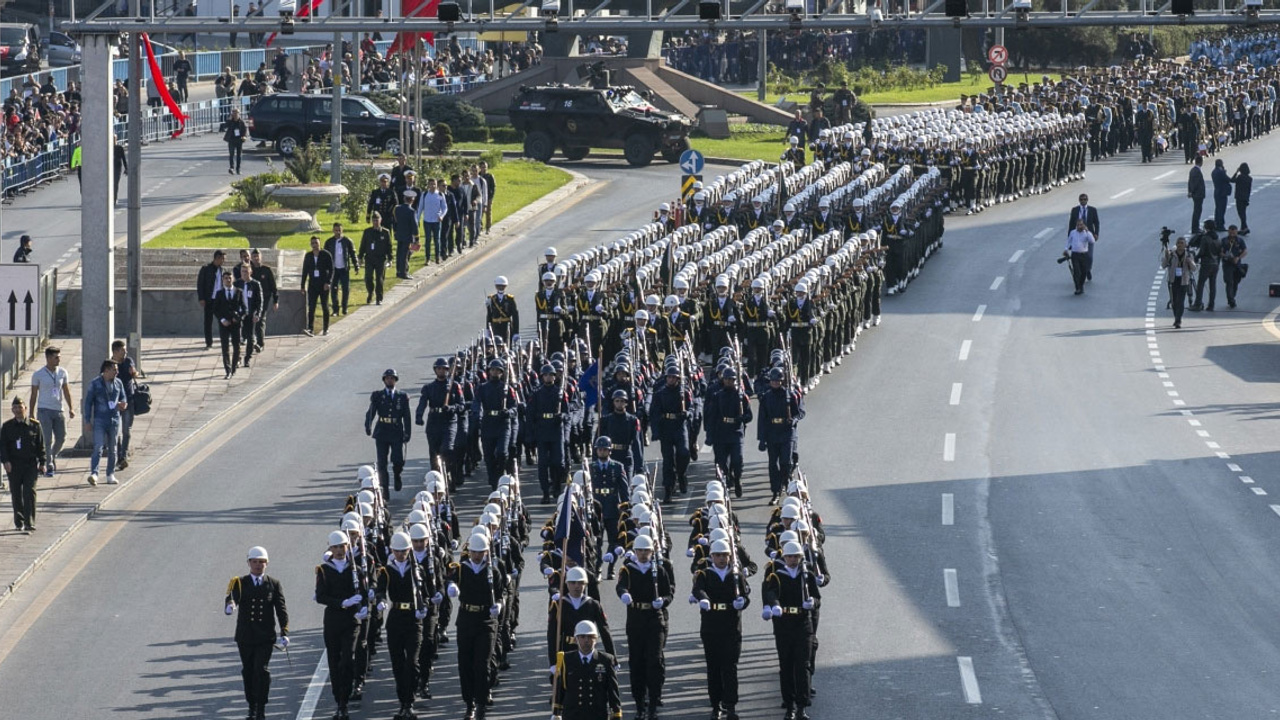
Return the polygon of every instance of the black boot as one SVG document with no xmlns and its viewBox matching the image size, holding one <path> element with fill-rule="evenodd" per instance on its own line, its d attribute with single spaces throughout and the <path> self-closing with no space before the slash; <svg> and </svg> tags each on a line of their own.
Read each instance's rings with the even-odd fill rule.
<svg viewBox="0 0 1280 720">
<path fill-rule="evenodd" d="M 397 492 L 402 490 L 402 474 L 403 466 L 396 466 L 394 469 L 394 488 Z"/>
<path fill-rule="evenodd" d="M 262 703 L 257 706 L 257 720 L 265 720 L 266 716 L 265 703 Z"/>
</svg>

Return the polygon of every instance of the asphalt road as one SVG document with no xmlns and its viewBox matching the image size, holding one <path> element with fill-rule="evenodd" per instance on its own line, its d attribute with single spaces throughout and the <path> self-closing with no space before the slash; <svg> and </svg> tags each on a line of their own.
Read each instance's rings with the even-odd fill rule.
<svg viewBox="0 0 1280 720">
<path fill-rule="evenodd" d="M 1272 447 L 1279 411 L 1273 335 L 1261 322 L 1277 306 L 1264 291 L 1278 259 L 1271 246 L 1273 175 L 1257 162 L 1250 274 L 1236 310 L 1188 315 L 1182 331 L 1170 331 L 1156 260 L 1159 225 L 1186 226 L 1185 166 L 1172 157 L 1147 167 L 1128 157 L 1090 168 L 1087 181 L 970 217 L 949 216 L 946 244 L 905 295 L 886 299 L 885 321 L 812 393 L 801 429 L 801 461 L 825 521 L 833 583 L 824 594 L 815 718 L 1253 718 L 1274 713 L 1279 631 L 1268 610 L 1280 574 L 1272 551 L 1280 520 L 1266 493 L 1280 493 Z M 608 183 L 567 206 L 558 218 L 469 260 L 451 279 L 267 393 L 255 408 L 218 424 L 205 442 L 86 527 L 0 610 L 0 695 L 12 717 L 233 717 L 243 713 L 232 622 L 220 610 L 227 577 L 242 572 L 245 548 L 264 543 L 290 597 L 294 643 L 290 662 L 276 654 L 271 717 L 298 717 L 321 652 L 320 607 L 310 600 L 312 573 L 358 465 L 370 461 L 373 444 L 359 433 L 365 398 L 385 366 L 397 367 L 411 391 L 428 375 L 429 362 L 475 334 L 493 275 L 508 274 L 518 300 L 528 297 L 541 247 L 554 243 L 564 254 L 636 227 L 673 186 L 674 175 L 663 165 L 637 172 L 586 162 L 578 167 Z M 546 714 L 540 579 L 523 579 L 521 644 L 499 690 L 496 717 L 540 717 Z M 706 716 L 695 612 L 677 602 L 668 649 L 667 718 Z M 746 613 L 741 713 L 748 718 L 780 717 L 772 639 L 754 604 Z M 1083 296 L 1073 296 L 1068 272 L 1054 262 L 1063 245 L 1067 212 L 1082 189 L 1103 212 L 1094 281 Z M 760 560 L 767 491 L 762 456 L 748 449 L 750 490 L 737 504 L 751 552 Z M 424 717 L 459 718 L 452 646 L 442 656 Z M 389 717 L 396 708 L 388 663 L 381 655 L 357 717 Z M 1280 139 L 1270 138 L 1226 153 L 1227 165 L 1271 155 Z M 426 471 L 421 436 L 410 445 L 410 480 Z M 459 497 L 470 514 L 484 497 L 473 479 Z M 690 587 L 686 564 L 678 561 L 678 599 Z M 622 608 L 610 593 L 605 604 L 620 629 Z M 1150 326 L 1145 318 L 1153 282 L 1158 293 Z M 326 688 L 314 716 L 333 712 Z M 666 514 L 673 531 L 686 503 Z M 416 486 L 394 498 L 403 509 Z"/>
</svg>

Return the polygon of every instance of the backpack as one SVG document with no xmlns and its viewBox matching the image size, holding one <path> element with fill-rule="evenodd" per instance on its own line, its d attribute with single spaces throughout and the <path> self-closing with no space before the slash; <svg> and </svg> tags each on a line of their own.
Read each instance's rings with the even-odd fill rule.
<svg viewBox="0 0 1280 720">
<path fill-rule="evenodd" d="M 148 384 L 137 384 L 132 395 L 132 409 L 135 416 L 147 414 L 151 410 L 152 396 Z"/>
</svg>

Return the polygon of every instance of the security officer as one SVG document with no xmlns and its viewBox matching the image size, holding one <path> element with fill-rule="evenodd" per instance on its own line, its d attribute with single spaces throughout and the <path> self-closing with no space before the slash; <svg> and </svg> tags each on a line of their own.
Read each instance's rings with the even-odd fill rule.
<svg viewBox="0 0 1280 720">
<path fill-rule="evenodd" d="M 609 655 L 614 655 L 614 645 L 603 606 L 599 600 L 588 595 L 586 591 L 588 575 L 584 568 L 576 566 L 568 569 L 563 594 L 559 591 L 553 595 L 548 614 L 547 632 L 549 664 L 549 673 L 554 677 L 557 671 L 557 661 L 559 653 L 568 653 L 575 649 L 574 637 L 568 631 L 584 621 L 594 623 Z"/>
<path fill-rule="evenodd" d="M 816 578 L 803 565 L 803 548 L 798 542 L 788 542 L 783 549 L 784 563 L 775 566 L 766 577 L 762 588 L 763 618 L 772 621 L 779 666 L 781 690 L 786 709 L 785 720 L 810 720 L 805 708 L 810 704 L 811 676 L 809 661 L 814 634 L 811 612 L 820 606 L 821 594 Z"/>
<path fill-rule="evenodd" d="M 617 659 L 610 653 L 596 649 L 597 629 L 593 622 L 584 620 L 578 623 L 575 629 L 576 650 L 560 654 L 558 666 L 563 669 L 556 683 L 553 701 L 553 711 L 555 720 L 619 720 L 622 715 L 620 693 L 616 670 Z"/>
<path fill-rule="evenodd" d="M 390 218 L 398 201 L 398 196 L 396 192 L 390 185 L 391 178 L 389 174 L 383 173 L 378 176 L 379 185 L 371 191 L 366 204 L 365 222 L 370 223 L 372 214 L 377 213 L 384 218 Z"/>
<path fill-rule="evenodd" d="M 451 564 L 447 574 L 447 594 L 456 600 L 458 611 L 456 621 L 459 677 L 462 698 L 467 706 L 466 720 L 483 720 L 488 706 L 493 703 L 491 691 L 490 660 L 494 653 L 503 596 L 506 592 L 507 576 L 489 560 L 489 540 L 482 534 L 472 534 L 468 540 L 466 557 L 460 562 Z"/>
<path fill-rule="evenodd" d="M 226 615 L 233 615 L 238 605 L 241 609 L 237 619 L 235 637 L 242 663 L 242 673 L 249 710 L 245 720 L 264 720 L 271 676 L 268 667 L 277 639 L 276 622 L 279 622 L 279 646 L 286 651 L 289 645 L 287 608 L 281 582 L 264 574 L 269 560 L 267 550 L 259 545 L 248 550 L 247 560 L 249 574 L 231 578 L 224 602 Z"/>
<path fill-rule="evenodd" d="M 541 368 L 542 385 L 529 395 L 526 413 L 533 439 L 537 446 L 538 456 L 538 474 L 543 504 L 549 504 L 553 493 L 559 495 L 566 475 L 565 442 L 568 436 L 569 410 L 569 397 L 558 381 L 558 374 L 554 366 L 547 364 Z"/>
<path fill-rule="evenodd" d="M 422 640 L 423 622 L 430 610 L 430 600 L 422 567 L 411 555 L 412 542 L 409 533 L 397 532 L 392 537 L 390 545 L 392 555 L 387 564 L 378 568 L 376 572 L 375 590 L 378 611 L 386 617 L 387 648 L 390 655 L 400 708 L 394 720 L 411 720 L 417 717 L 413 711 L 414 693 L 418 686 L 419 668 L 419 651 Z"/>
<path fill-rule="evenodd" d="M 415 414 L 415 423 L 421 426 L 425 424 L 431 467 L 437 470 L 445 469 L 452 478 L 462 478 L 462 468 L 454 449 L 456 443 L 460 419 L 466 412 L 465 401 L 461 385 L 454 381 L 451 362 L 443 358 L 437 358 L 433 366 L 436 380 L 423 386 Z"/>
<path fill-rule="evenodd" d="M 324 639 L 329 668 L 330 682 L 337 709 L 334 720 L 349 720 L 348 705 L 351 698 L 355 674 L 355 660 L 360 626 L 370 615 L 367 598 L 370 588 L 350 553 L 350 538 L 346 532 L 339 530 L 329 534 L 329 550 L 323 562 L 316 567 L 315 601 L 324 606 Z"/>
<path fill-rule="evenodd" d="M 674 572 L 669 559 L 655 557 L 653 539 L 646 535 L 637 535 L 632 545 L 632 553 L 619 572 L 615 590 L 627 610 L 627 632 L 632 695 L 636 705 L 637 720 L 656 720 L 665 679 L 665 646 L 668 630 L 668 613 L 665 607 L 670 604 L 675 592 Z"/>
<path fill-rule="evenodd" d="M 495 358 L 489 362 L 486 382 L 476 387 L 472 415 L 478 424 L 483 456 L 491 489 L 496 489 L 499 478 L 505 473 L 510 471 L 510 445 L 520 407 L 515 391 L 505 380 L 506 366 L 502 360 Z"/>
<path fill-rule="evenodd" d="M 609 436 L 602 435 L 596 438 L 594 445 L 595 458 L 589 465 L 592 492 L 600 510 L 600 519 L 604 529 L 597 534 L 596 543 L 597 572 L 603 549 L 609 547 L 603 544 L 606 539 L 611 543 L 618 533 L 621 504 L 627 500 L 629 493 L 626 470 L 621 462 L 610 458 L 614 443 Z M 609 560 L 607 579 L 614 578 L 614 560 Z"/>
<path fill-rule="evenodd" d="M 404 450 L 411 437 L 411 419 L 408 394 L 395 388 L 398 376 L 395 370 L 388 368 L 383 374 L 384 389 L 371 393 L 369 406 L 365 419 L 366 434 L 375 438 L 377 467 L 384 496 L 389 498 L 388 453 L 394 473 L 394 489 L 399 492 L 402 488 L 402 473 L 405 462 Z"/>
<path fill-rule="evenodd" d="M 770 488 L 772 493 L 771 504 L 776 502 L 789 480 L 796 454 L 797 444 L 797 424 L 804 416 L 802 397 L 798 390 L 789 390 L 783 387 L 784 371 L 775 367 L 768 373 L 769 387 L 759 397 L 759 423 L 757 429 L 758 450 L 768 452 Z"/>
<path fill-rule="evenodd" d="M 732 547 L 728 540 L 716 540 L 710 544 L 711 565 L 697 571 L 694 577 L 692 595 L 697 601 L 701 615 L 700 634 L 707 666 L 708 692 L 713 709 L 712 716 L 715 720 L 739 720 L 735 710 L 738 699 L 738 677 L 737 668 L 741 654 L 742 638 L 741 612 L 749 603 L 750 588 L 739 568 L 731 562 Z"/>
<path fill-rule="evenodd" d="M 643 435 L 640 418 L 628 411 L 628 404 L 630 400 L 630 394 L 626 389 L 619 388 L 612 391 L 611 396 L 612 412 L 604 415 L 601 422 L 601 437 L 608 437 L 612 444 L 611 458 L 622 464 L 625 473 L 629 475 L 640 473 L 644 468 L 643 447 Z"/>
<path fill-rule="evenodd" d="M 486 300 L 486 323 L 492 337 L 496 339 L 500 338 L 508 344 L 519 343 L 519 312 L 514 298 L 506 293 L 508 282 L 506 277 L 500 275 L 495 278 L 495 294 L 488 296 Z"/>
<path fill-rule="evenodd" d="M 41 470 L 46 464 L 46 452 L 43 433 L 39 422 L 27 415 L 25 403 L 19 396 L 15 396 L 11 403 L 13 418 L 0 425 L 0 458 L 9 481 L 15 526 L 18 530 L 29 533 L 35 530 L 36 502 L 36 484 Z"/>
<path fill-rule="evenodd" d="M 672 494 L 678 489 L 682 493 L 687 491 L 686 471 L 691 460 L 686 425 L 692 398 L 683 386 L 680 368 L 669 365 L 665 372 L 665 382 L 654 389 L 651 401 L 650 413 L 652 434 L 660 441 L 663 463 L 664 502 L 670 502 Z"/>
<path fill-rule="evenodd" d="M 709 388 L 706 397 L 703 417 L 707 440 L 712 445 L 715 463 L 725 478 L 726 487 L 732 487 L 737 498 L 742 496 L 741 478 L 743 470 L 743 441 L 745 426 L 752 421 L 753 415 L 748 396 L 739 388 L 736 370 L 731 367 L 723 370 L 721 374 L 721 385 Z"/>
<path fill-rule="evenodd" d="M 549 353 L 560 352 L 564 350 L 565 317 L 568 310 L 563 293 L 556 285 L 556 275 L 551 270 L 541 274 L 542 287 L 535 296 L 535 307 L 539 333 L 544 344 L 544 350 Z"/>
</svg>

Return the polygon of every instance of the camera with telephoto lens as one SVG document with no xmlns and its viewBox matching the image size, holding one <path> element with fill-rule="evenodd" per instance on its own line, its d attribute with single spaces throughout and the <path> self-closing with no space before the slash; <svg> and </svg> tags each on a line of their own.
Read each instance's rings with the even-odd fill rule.
<svg viewBox="0 0 1280 720">
<path fill-rule="evenodd" d="M 1170 239 L 1174 231 L 1167 227 L 1162 227 L 1161 232 L 1160 243 L 1164 246 L 1168 246 Z"/>
</svg>

